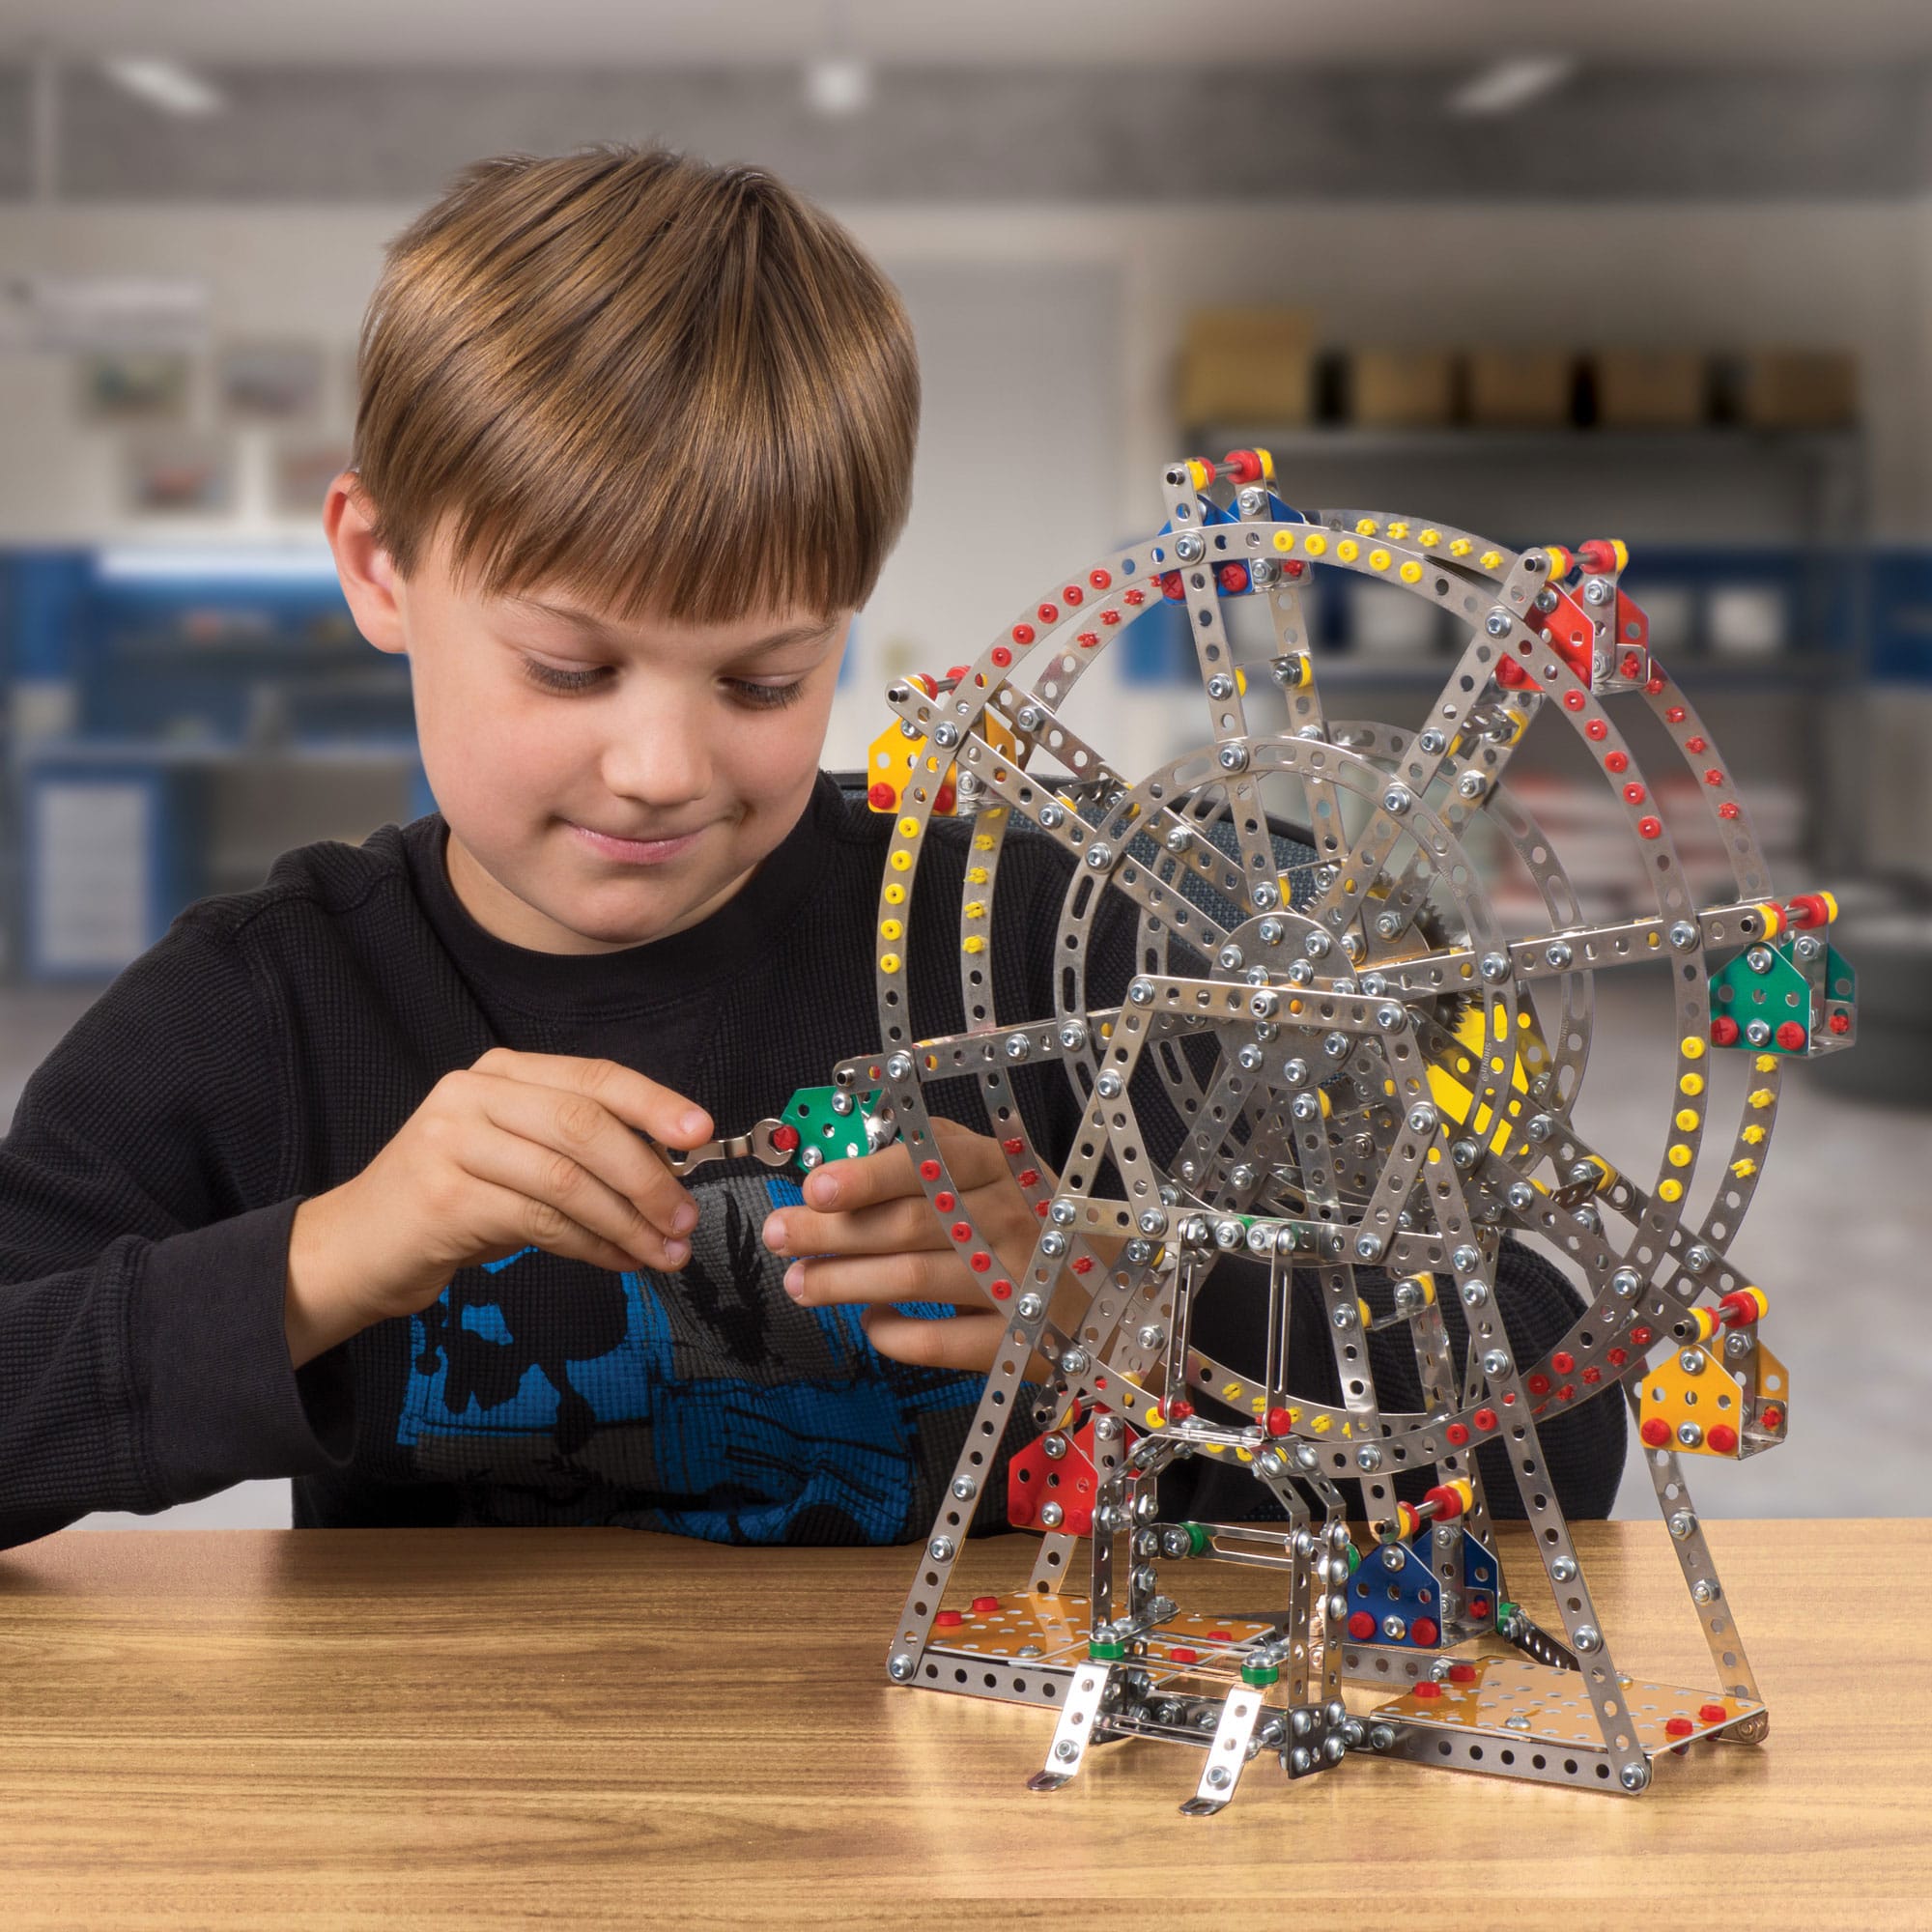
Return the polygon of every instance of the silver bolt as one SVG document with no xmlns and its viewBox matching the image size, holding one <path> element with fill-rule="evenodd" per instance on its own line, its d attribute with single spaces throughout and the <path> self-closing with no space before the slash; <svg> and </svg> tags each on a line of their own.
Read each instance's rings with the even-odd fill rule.
<svg viewBox="0 0 1932 1932">
<path fill-rule="evenodd" d="M 1478 1156 L 1478 1149 L 1475 1143 L 1465 1138 L 1451 1143 L 1450 1153 L 1452 1163 L 1458 1170 L 1466 1171 L 1473 1168 Z"/>
<path fill-rule="evenodd" d="M 1375 923 L 1378 935 L 1385 939 L 1392 939 L 1398 936 L 1402 929 L 1402 919 L 1398 913 L 1386 911 L 1378 916 Z"/>
<path fill-rule="evenodd" d="M 1600 577 L 1588 580 L 1583 588 L 1583 594 L 1585 601 L 1593 605 L 1601 605 L 1608 602 L 1612 594 L 1612 586 L 1607 579 Z"/>
<path fill-rule="evenodd" d="M 1566 969 L 1572 964 L 1574 955 L 1572 949 L 1565 941 L 1553 941 L 1546 949 L 1545 956 L 1548 964 L 1553 968 Z"/>
<path fill-rule="evenodd" d="M 1364 1443 L 1359 1446 L 1356 1453 L 1356 1460 L 1359 1467 L 1365 1471 L 1373 1471 L 1379 1466 L 1382 1459 L 1379 1447 L 1372 1443 Z"/>
<path fill-rule="evenodd" d="M 1078 1741 L 1072 1738 L 1068 1738 L 1060 1741 L 1055 1747 L 1055 1754 L 1062 1762 L 1070 1762 L 1078 1756 L 1080 1747 Z"/>
<path fill-rule="evenodd" d="M 1701 1427 L 1695 1423 L 1688 1421 L 1679 1425 L 1677 1432 L 1677 1439 L 1680 1444 L 1688 1448 L 1694 1448 L 1701 1444 L 1703 1437 Z"/>
<path fill-rule="evenodd" d="M 1084 1048 L 1088 1041 L 1088 1030 L 1084 1022 L 1078 1019 L 1070 1019 L 1062 1024 L 1058 1033 L 1059 1041 L 1063 1049 L 1069 1052 L 1078 1051 Z"/>
<path fill-rule="evenodd" d="M 1509 979 L 1511 972 L 1510 961 L 1504 953 L 1492 952 L 1482 955 L 1477 966 L 1483 979 L 1493 983 Z"/>
<path fill-rule="evenodd" d="M 1250 893 L 1251 901 L 1258 911 L 1269 911 L 1279 903 L 1280 895 L 1276 886 L 1265 880 L 1255 882 Z"/>
<path fill-rule="evenodd" d="M 1381 799 L 1382 810 L 1391 815 L 1400 816 L 1407 811 L 1412 801 L 1411 796 L 1405 786 L 1391 784 Z"/>
<path fill-rule="evenodd" d="M 971 1475 L 963 1474 L 954 1478 L 951 1487 L 952 1495 L 959 1500 L 971 1500 L 978 1494 L 978 1486 L 976 1481 Z"/>
<path fill-rule="evenodd" d="M 1044 721 L 1042 714 L 1037 707 L 1031 705 L 1024 705 L 1015 713 L 1015 723 L 1020 730 L 1030 733 L 1037 731 Z"/>
<path fill-rule="evenodd" d="M 1037 821 L 1045 830 L 1056 830 L 1065 822 L 1066 813 L 1064 808 L 1056 804 L 1049 803 L 1042 806 L 1037 814 Z"/>
<path fill-rule="evenodd" d="M 1039 1515 L 1039 1519 L 1043 1526 L 1049 1529 L 1057 1528 L 1064 1520 L 1064 1508 L 1058 1501 L 1049 1501 L 1042 1506 Z"/>
<path fill-rule="evenodd" d="M 1462 1289 L 1462 1298 L 1465 1306 L 1473 1309 L 1485 1305 L 1490 1297 L 1489 1284 L 1476 1277 L 1464 1283 Z"/>
<path fill-rule="evenodd" d="M 1512 619 L 1509 612 L 1500 606 L 1492 609 L 1486 618 L 1485 628 L 1490 636 L 1499 638 L 1509 636 L 1512 624 Z"/>
<path fill-rule="evenodd" d="M 1406 1118 L 1409 1130 L 1418 1134 L 1433 1134 L 1438 1125 L 1438 1117 L 1432 1105 L 1420 1104 L 1410 1110 Z"/>
<path fill-rule="evenodd" d="M 1055 1432 L 1048 1432 L 1039 1438 L 1041 1450 L 1049 1460 L 1060 1460 L 1066 1456 L 1068 1445 L 1065 1436 Z"/>
<path fill-rule="evenodd" d="M 1716 1258 L 1714 1250 L 1702 1243 L 1691 1245 L 1683 1258 L 1683 1264 L 1690 1272 L 1700 1275 L 1710 1267 Z"/>
<path fill-rule="evenodd" d="M 1280 996 L 1270 987 L 1263 987 L 1251 996 L 1248 1004 L 1250 1012 L 1256 1019 L 1270 1019 L 1280 1009 Z"/>
<path fill-rule="evenodd" d="M 1554 1131 L 1555 1124 L 1553 1119 L 1546 1114 L 1538 1114 L 1531 1117 L 1522 1129 L 1526 1138 L 1533 1143 L 1541 1143 L 1550 1138 Z"/>
<path fill-rule="evenodd" d="M 1577 1627 L 1574 1635 L 1575 1646 L 1579 1652 L 1590 1653 L 1596 1651 L 1601 1645 L 1601 1635 L 1594 1626 L 1583 1624 Z"/>
<path fill-rule="evenodd" d="M 1141 1327 L 1138 1331 L 1136 1340 L 1142 1349 L 1151 1351 L 1159 1349 L 1166 1339 L 1166 1330 L 1158 1323 L 1151 1323 Z"/>
<path fill-rule="evenodd" d="M 1746 1037 L 1752 1046 L 1762 1046 L 1769 1042 L 1773 1031 L 1768 1023 L 1760 1019 L 1753 1019 L 1747 1023 L 1745 1030 Z"/>
<path fill-rule="evenodd" d="M 1140 1006 L 1150 1005 L 1155 997 L 1155 989 L 1150 979 L 1138 978 L 1129 983 L 1127 994 L 1130 1003 Z"/>
<path fill-rule="evenodd" d="M 1007 1058 L 1015 1061 L 1023 1061 L 1030 1057 L 1032 1046 L 1031 1037 L 1023 1033 L 1016 1033 L 1008 1038 L 1005 1049 Z"/>
<path fill-rule="evenodd" d="M 1688 1540 L 1694 1532 L 1697 1526 L 1697 1520 L 1693 1513 L 1687 1511 L 1679 1511 L 1672 1514 L 1668 1520 L 1668 1527 L 1674 1539 L 1681 1541 Z"/>
<path fill-rule="evenodd" d="M 1419 750 L 1430 756 L 1438 755 L 1446 749 L 1447 737 L 1439 727 L 1431 726 L 1419 733 L 1416 743 Z"/>
<path fill-rule="evenodd" d="M 1244 964 L 1244 957 L 1239 945 L 1230 943 L 1222 948 L 1217 955 L 1217 963 L 1222 969 L 1231 971 L 1239 969 Z"/>
<path fill-rule="evenodd" d="M 1168 1217 L 1161 1208 L 1150 1208 L 1141 1211 L 1137 1218 L 1137 1225 L 1143 1234 L 1151 1236 L 1166 1233 Z"/>
<path fill-rule="evenodd" d="M 1352 1047 L 1349 1035 L 1335 1030 L 1324 1036 L 1322 1042 L 1322 1052 L 1330 1059 L 1339 1060 L 1347 1056 Z"/>
<path fill-rule="evenodd" d="M 1715 1580 L 1701 1578 L 1693 1585 L 1691 1593 L 1694 1601 L 1702 1607 L 1718 1600 L 1721 1594 L 1719 1586 Z"/>
<path fill-rule="evenodd" d="M 1049 1217 L 1055 1225 L 1064 1227 L 1072 1225 L 1077 1211 L 1072 1201 L 1059 1200 L 1051 1204 Z"/>
<path fill-rule="evenodd" d="M 932 1539 L 928 1546 L 929 1553 L 933 1560 L 940 1563 L 950 1562 L 954 1554 L 954 1545 L 952 1538 L 942 1535 Z"/>
<path fill-rule="evenodd" d="M 1640 1762 L 1633 1762 L 1622 1766 L 1619 1776 L 1622 1788 L 1634 1793 L 1644 1790 L 1652 1778 L 1648 1765 Z"/>
<path fill-rule="evenodd" d="M 1029 1292 L 1021 1295 L 1015 1305 L 1016 1312 L 1022 1321 L 1029 1322 L 1038 1318 L 1043 1311 L 1045 1305 L 1041 1296 L 1035 1293 Z"/>
<path fill-rule="evenodd" d="M 1224 700 L 1234 696 L 1236 688 L 1233 680 L 1223 673 L 1216 673 L 1207 681 L 1207 692 L 1210 698 L 1217 700 Z"/>
<path fill-rule="evenodd" d="M 1679 1365 L 1682 1371 L 1688 1375 L 1696 1375 L 1701 1374 L 1705 1365 L 1705 1359 L 1701 1350 L 1687 1348 L 1679 1354 Z"/>
<path fill-rule="evenodd" d="M 1316 928 L 1305 935 L 1303 943 L 1305 952 L 1312 957 L 1320 958 L 1328 954 L 1331 950 L 1331 940 L 1327 933 Z"/>
<path fill-rule="evenodd" d="M 1389 1003 L 1377 1009 L 1375 1016 L 1378 1027 L 1386 1032 L 1397 1031 L 1405 1025 L 1406 1017 L 1403 1008 Z"/>
<path fill-rule="evenodd" d="M 1578 1567 L 1575 1558 L 1569 1555 L 1559 1555 L 1550 1566 L 1553 1579 L 1560 1583 L 1567 1583 L 1575 1580 L 1578 1573 Z"/>
<path fill-rule="evenodd" d="M 1697 927 L 1688 921 L 1678 921 L 1670 926 L 1667 935 L 1672 946 L 1678 951 L 1690 951 L 1696 945 L 1698 937 Z"/>
<path fill-rule="evenodd" d="M 1112 865 L 1114 856 L 1110 847 L 1104 843 L 1096 842 L 1089 846 L 1085 854 L 1085 862 L 1089 867 L 1097 870 L 1103 870 Z"/>
<path fill-rule="evenodd" d="M 1205 542 L 1197 532 L 1183 532 L 1175 539 L 1173 548 L 1176 557 L 1182 562 L 1191 562 L 1200 559 L 1205 552 Z"/>
<path fill-rule="evenodd" d="M 1753 973 L 1761 975 L 1770 972 L 1775 962 L 1776 955 L 1771 949 L 1761 946 L 1749 948 L 1747 953 L 1747 963 Z"/>
<path fill-rule="evenodd" d="M 1103 1098 L 1118 1098 L 1123 1090 L 1123 1083 L 1117 1069 L 1109 1068 L 1099 1074 L 1095 1081 L 1095 1092 Z"/>
<path fill-rule="evenodd" d="M 915 1660 L 909 1654 L 899 1653 L 894 1655 L 889 1662 L 889 1674 L 895 1682 L 905 1682 L 912 1678 L 916 1669 Z"/>
<path fill-rule="evenodd" d="M 1041 1233 L 1039 1239 L 1040 1252 L 1047 1257 L 1056 1258 L 1065 1253 L 1068 1245 L 1067 1236 L 1058 1229 L 1049 1228 Z"/>
<path fill-rule="evenodd" d="M 1640 1290 L 1641 1282 L 1635 1270 L 1626 1267 L 1617 1270 L 1611 1277 L 1610 1285 L 1613 1293 L 1621 1299 L 1629 1299 L 1634 1297 Z"/>
<path fill-rule="evenodd" d="M 951 748 L 957 745 L 960 735 L 956 726 L 946 721 L 942 721 L 934 725 L 931 734 L 933 742 L 942 748 Z"/>
<path fill-rule="evenodd" d="M 1181 822 L 1177 822 L 1169 826 L 1163 837 L 1163 842 L 1167 850 L 1177 854 L 1185 850 L 1191 842 L 1192 836 L 1187 825 Z"/>
<path fill-rule="evenodd" d="M 1091 1366 L 1091 1359 L 1085 1350 L 1074 1347 L 1065 1350 L 1060 1358 L 1059 1366 L 1064 1374 L 1076 1378 L 1085 1374 Z"/>
<path fill-rule="evenodd" d="M 891 1055 L 886 1064 L 886 1071 L 890 1079 L 900 1081 L 910 1078 L 913 1072 L 913 1065 L 911 1057 L 901 1052 Z"/>
<path fill-rule="evenodd" d="M 1284 936 L 1286 928 L 1278 918 L 1268 917 L 1262 920 L 1257 928 L 1258 936 L 1264 945 L 1272 946 L 1279 944 Z"/>
<path fill-rule="evenodd" d="M 1246 767 L 1249 755 L 1247 750 L 1240 744 L 1232 742 L 1221 745 L 1216 758 L 1222 769 L 1231 772 L 1238 772 Z"/>
<path fill-rule="evenodd" d="M 1508 1371 L 1510 1364 L 1508 1355 L 1500 1350 L 1492 1350 L 1486 1352 L 1482 1359 L 1482 1365 L 1486 1374 L 1492 1377 L 1500 1377 Z"/>
<path fill-rule="evenodd" d="M 1466 771 L 1458 779 L 1457 787 L 1459 795 L 1465 800 L 1479 799 L 1487 789 L 1488 781 L 1484 775 L 1475 771 Z"/>
<path fill-rule="evenodd" d="M 1456 1247 L 1451 1256 L 1452 1266 L 1459 1272 L 1469 1273 L 1481 1264 L 1480 1250 L 1471 1244 L 1464 1243 Z"/>
</svg>

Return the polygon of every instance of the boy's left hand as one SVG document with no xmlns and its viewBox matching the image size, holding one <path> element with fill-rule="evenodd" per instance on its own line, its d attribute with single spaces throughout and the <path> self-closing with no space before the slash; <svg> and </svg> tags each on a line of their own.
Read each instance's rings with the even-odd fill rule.
<svg viewBox="0 0 1932 1932">
<path fill-rule="evenodd" d="M 804 1306 L 854 1302 L 867 1304 L 861 1322 L 878 1352 L 911 1365 L 990 1371 L 1011 1318 L 986 1304 L 982 1280 L 954 1250 L 915 1172 L 910 1152 L 902 1144 L 817 1168 L 803 1182 L 806 1207 L 775 1208 L 763 1226 L 764 1242 L 774 1254 L 797 1256 L 784 1274 L 787 1293 Z M 991 1244 L 1000 1272 L 1016 1279 L 1031 1258 L 1040 1223 L 1013 1177 L 1000 1144 L 945 1119 L 932 1122 L 962 1213 Z M 968 1312 L 927 1320 L 899 1314 L 891 1303 L 920 1301 L 960 1304 Z"/>
</svg>

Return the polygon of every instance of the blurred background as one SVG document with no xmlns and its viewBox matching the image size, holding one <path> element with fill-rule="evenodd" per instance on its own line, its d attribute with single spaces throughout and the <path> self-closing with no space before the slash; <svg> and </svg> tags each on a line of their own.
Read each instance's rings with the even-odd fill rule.
<svg viewBox="0 0 1932 1932">
<path fill-rule="evenodd" d="M 1932 1373 L 1907 1345 L 1932 1221 L 1923 1187 L 1932 1055 L 1932 12 L 1919 0 L 1636 0 L 1590 11 L 1486 0 L 1353 9 L 1236 0 L 1194 14 L 1150 0 L 983 0 L 965 10 L 890 0 L 626 1 L 340 0 L 322 10 L 279 0 L 0 0 L 0 1126 L 30 1071 L 102 987 L 194 898 L 258 884 L 278 852 L 434 810 L 412 744 L 408 668 L 357 638 L 318 533 L 321 493 L 348 455 L 356 328 L 384 244 L 467 158 L 640 137 L 769 166 L 842 217 L 903 289 L 920 335 L 927 395 L 912 525 L 855 631 L 826 763 L 862 763 L 888 677 L 966 659 L 1054 580 L 1161 523 L 1159 469 L 1172 457 L 1264 442 L 1290 503 L 1405 510 L 1520 544 L 1621 536 L 1656 648 L 1702 709 L 1745 794 L 1782 890 L 1835 889 L 1861 988 L 1860 1049 L 1794 1069 L 1769 1177 L 1736 1252 L 1773 1295 L 1772 1338 L 1797 1378 L 1790 1441 L 1776 1458 L 1697 1472 L 1706 1514 L 1918 1514 L 1932 1458 Z M 1318 594 L 1312 627 L 1329 713 L 1414 724 L 1457 647 L 1425 606 L 1341 582 Z M 1080 722 L 1120 768 L 1137 776 L 1203 734 L 1185 626 L 1140 622 L 1087 680 Z M 1605 1012 L 1579 1119 L 1635 1172 L 1657 1160 L 1667 1108 L 1667 1018 L 1599 979 Z M 1511 767 L 1590 905 L 1613 905 L 1631 876 L 1623 834 L 1550 725 Z M 250 1484 L 168 1520 L 286 1523 L 286 1486 Z M 1654 1507 L 1634 1459 L 1618 1513 Z"/>
</svg>

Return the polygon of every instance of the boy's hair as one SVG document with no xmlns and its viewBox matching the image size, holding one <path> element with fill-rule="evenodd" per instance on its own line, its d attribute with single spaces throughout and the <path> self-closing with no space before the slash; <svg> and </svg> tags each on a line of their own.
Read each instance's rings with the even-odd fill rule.
<svg viewBox="0 0 1932 1932">
<path fill-rule="evenodd" d="M 908 511 L 920 378 L 909 321 L 894 287 L 838 224 L 755 167 L 712 165 L 663 150 L 610 142 L 564 156 L 499 156 L 465 167 L 442 196 L 391 243 L 361 330 L 354 465 L 370 498 L 377 539 L 408 579 L 446 524 L 453 576 L 489 596 L 564 584 L 614 614 L 690 624 L 727 622 L 767 609 L 827 613 L 864 604 Z"/>
</svg>

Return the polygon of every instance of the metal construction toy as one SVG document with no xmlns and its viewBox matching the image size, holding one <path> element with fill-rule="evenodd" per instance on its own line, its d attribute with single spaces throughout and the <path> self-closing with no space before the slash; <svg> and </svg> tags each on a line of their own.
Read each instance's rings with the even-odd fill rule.
<svg viewBox="0 0 1932 1932">
<path fill-rule="evenodd" d="M 1686 1463 L 1754 1456 L 1786 1435 L 1789 1383 L 1758 1331 L 1768 1301 L 1728 1257 L 1763 1170 L 1785 1064 L 1852 1042 L 1855 980 L 1830 943 L 1831 896 L 1775 897 L 1732 776 L 1689 701 L 1648 651 L 1645 617 L 1619 586 L 1625 547 L 1611 540 L 1511 552 L 1456 528 L 1396 514 L 1289 509 L 1264 450 L 1168 467 L 1164 527 L 1051 587 L 966 668 L 890 688 L 898 722 L 871 748 L 870 805 L 895 816 L 877 917 L 880 1046 L 742 1138 L 672 1157 L 674 1166 L 732 1153 L 804 1168 L 902 1141 L 950 1240 L 1010 1323 L 908 1592 L 887 1662 L 895 1682 L 1042 1708 L 1055 1721 L 1035 1789 L 1065 1784 L 1098 1742 L 1141 1736 L 1193 1747 L 1201 1764 L 1188 1813 L 1216 1812 L 1264 1747 L 1294 1779 L 1366 1751 L 1435 1766 L 1632 1794 L 1647 1788 L 1657 1754 L 1711 1738 L 1756 1744 L 1769 1719 L 1691 1502 Z M 1626 1400 L 1714 1668 L 1710 1690 L 1649 1684 L 1619 1669 L 1547 1472 L 1540 1424 L 1596 1399 Z M 1317 567 L 1376 580 L 1435 605 L 1466 639 L 1412 728 L 1329 715 L 1302 607 Z M 1187 621 L 1210 726 L 1198 748 L 1133 781 L 1064 722 L 1073 688 L 1132 622 L 1167 606 Z M 1642 965 L 1670 1014 L 1661 1165 L 1646 1185 L 1583 1137 L 1573 1119 L 1592 1040 L 1594 975 Z M 1514 752 L 1535 724 L 1570 731 L 1627 838 L 1640 911 L 1588 921 L 1553 843 L 1504 781 Z M 1020 817 L 1068 855 L 1051 1014 L 996 1013 L 989 947 L 1002 850 Z M 972 818 L 956 945 L 968 1032 L 912 1038 L 902 996 L 914 880 L 936 812 Z M 1022 1271 L 1009 1272 L 962 1202 L 923 1097 L 929 1082 L 974 1078 L 1040 1232 Z M 1058 1367 L 1008 1472 L 1009 1521 L 1045 1532 L 1031 1577 L 1007 1594 L 948 1605 L 949 1582 L 1037 1353 Z M 1542 1359 L 1519 1362 L 1494 1307 L 1498 1242 L 1507 1232 L 1563 1262 L 1589 1308 Z M 1266 1269 L 1266 1358 L 1229 1366 L 1190 1347 L 1190 1317 L 1219 1259 L 1237 1254 Z M 1488 1440 L 1504 1449 L 1562 1632 L 1531 1622 L 1503 1576 L 1474 1452 Z M 1286 1513 L 1280 1525 L 1176 1521 L 1161 1511 L 1161 1472 L 1190 1455 L 1232 1460 Z M 1288 1394 L 1289 1293 L 1296 1270 L 1320 1285 L 1344 1401 L 1330 1407 Z M 1163 1565 L 1210 1561 L 1278 1572 L 1278 1603 L 1221 1616 L 1179 1611 L 1161 1588 Z M 1057 1181 L 1014 1105 L 1013 1069 L 1044 1061 L 1073 1082 L 1083 1120 Z M 1107 893 L 1136 909 L 1135 974 L 1118 1007 L 1087 1004 L 1087 944 Z M 1365 1336 L 1406 1328 L 1427 1406 L 1395 1414 L 1378 1405 Z M 1185 1135 L 1165 1165 L 1151 1152 L 1128 1091 L 1137 1069 L 1162 1083 Z M 1659 783 L 1637 764 L 1629 731 L 1666 741 L 1688 772 Z M 1374 1541 L 1355 1547 L 1336 1483 L 1359 1482 Z M 1723 882 L 1693 896 L 1686 835 L 1700 836 Z M 1315 856 L 1288 878 L 1274 832 L 1291 824 Z M 1441 1304 L 1453 1294 L 1466 1318 L 1467 1353 L 1455 1361 Z M 1396 1500 L 1394 1476 L 1434 1473 L 1419 1505 Z M 1366 1715 L 1346 1708 L 1345 1683 L 1384 1694 Z"/>
</svg>

